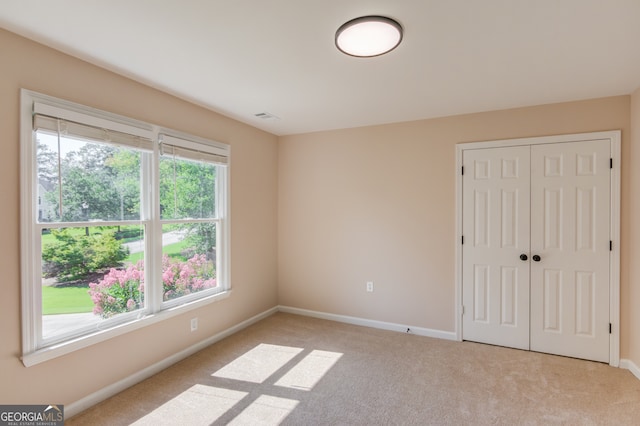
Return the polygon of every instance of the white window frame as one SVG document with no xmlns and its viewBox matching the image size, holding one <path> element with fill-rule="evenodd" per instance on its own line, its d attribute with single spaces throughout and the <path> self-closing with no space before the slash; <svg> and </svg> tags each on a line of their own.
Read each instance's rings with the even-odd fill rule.
<svg viewBox="0 0 640 426">
<path fill-rule="evenodd" d="M 230 145 L 217 142 L 41 94 L 23 89 L 21 93 L 21 160 L 21 292 L 22 322 L 22 362 L 28 367 L 189 311 L 228 297 L 231 293 L 230 266 L 230 246 L 229 183 Z M 141 185 L 142 192 L 149 188 L 146 194 L 142 194 L 141 219 L 130 223 L 145 226 L 145 300 L 145 308 L 101 322 L 99 329 L 94 329 L 81 335 L 73 334 L 64 338 L 43 342 L 42 336 L 41 281 L 41 256 L 40 233 L 42 225 L 37 223 L 38 200 L 37 155 L 33 138 L 33 117 L 35 104 L 40 112 L 47 111 L 61 118 L 144 137 L 153 141 L 153 152 L 146 155 L 141 165 L 143 169 Z M 178 142 L 185 148 L 199 150 L 219 158 L 222 164 L 218 164 L 216 176 L 216 201 L 217 285 L 215 293 L 207 290 L 173 300 L 169 303 L 162 303 L 162 280 L 160 267 L 162 255 L 162 226 L 159 203 L 159 139 L 163 136 Z M 107 221 L 99 225 L 109 225 Z"/>
</svg>

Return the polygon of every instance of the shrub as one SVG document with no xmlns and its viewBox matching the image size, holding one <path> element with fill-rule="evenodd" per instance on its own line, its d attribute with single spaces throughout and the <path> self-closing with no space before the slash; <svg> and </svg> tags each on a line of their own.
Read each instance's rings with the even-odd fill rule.
<svg viewBox="0 0 640 426">
<path fill-rule="evenodd" d="M 216 235 L 216 225 L 211 223 L 197 223 L 193 224 L 182 225 L 182 229 L 186 230 L 186 239 L 189 243 L 191 252 L 189 255 L 200 253 L 201 254 L 205 254 L 208 260 L 214 260 L 216 255 L 215 253 Z"/>
<path fill-rule="evenodd" d="M 136 265 L 131 265 L 124 270 L 120 270 L 113 268 L 97 283 L 89 283 L 89 293 L 94 304 L 94 314 L 107 318 L 118 313 L 136 310 L 143 306 L 144 290 L 144 284 L 143 261 L 139 261 Z"/>
<path fill-rule="evenodd" d="M 142 260 L 137 263 L 128 267 L 124 270 L 112 269 L 97 283 L 89 283 L 89 293 L 94 303 L 94 314 L 107 318 L 116 314 L 135 310 L 144 307 L 144 264 Z M 169 257 L 165 255 L 162 263 L 163 297 L 165 301 L 210 288 L 216 287 L 215 270 L 212 262 L 208 262 L 205 255 L 195 255 L 185 262 L 172 262 Z"/>
<path fill-rule="evenodd" d="M 54 236 L 55 241 L 44 246 L 42 252 L 42 258 L 44 262 L 43 269 L 46 277 L 57 277 L 58 281 L 64 281 L 77 279 L 85 277 L 94 272 L 117 266 L 128 256 L 128 250 L 115 237 L 113 231 L 106 231 L 102 234 L 82 235 L 72 235 L 69 229 L 55 229 L 50 232 Z"/>
<path fill-rule="evenodd" d="M 163 256 L 162 268 L 163 290 L 163 300 L 168 300 L 176 298 L 209 288 L 216 287 L 215 271 L 212 262 L 208 262 L 205 254 L 200 255 L 196 254 L 185 262 L 172 262 L 168 256 Z"/>
</svg>

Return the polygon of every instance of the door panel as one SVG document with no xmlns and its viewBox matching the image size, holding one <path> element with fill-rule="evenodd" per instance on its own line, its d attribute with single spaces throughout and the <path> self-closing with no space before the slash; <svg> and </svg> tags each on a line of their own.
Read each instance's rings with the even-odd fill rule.
<svg viewBox="0 0 640 426">
<path fill-rule="evenodd" d="M 465 173 L 463 177 L 463 232 L 470 240 L 463 245 L 463 303 L 467 311 L 463 318 L 463 339 L 525 349 L 529 349 L 529 262 L 520 260 L 520 254 L 528 254 L 530 233 L 529 220 L 529 205 L 530 201 L 529 184 L 530 175 L 529 164 L 529 146 L 465 151 L 463 158 Z"/>
<path fill-rule="evenodd" d="M 544 194 L 543 209 L 544 219 L 543 223 L 544 229 L 543 233 L 544 237 L 543 247 L 546 249 L 562 249 L 562 239 L 563 235 L 562 228 L 563 223 L 562 219 L 563 195 L 563 188 L 553 188 L 551 189 L 544 189 Z"/>
<path fill-rule="evenodd" d="M 531 255 L 540 255 L 541 261 L 531 263 L 531 350 L 607 362 L 609 361 L 609 293 L 610 155 L 609 140 L 531 146 Z"/>
<path fill-rule="evenodd" d="M 543 300 L 544 330 L 548 332 L 552 332 L 558 333 L 560 332 L 561 299 L 563 283 L 563 275 L 561 270 L 544 269 L 544 273 L 543 290 L 544 291 Z"/>
<path fill-rule="evenodd" d="M 463 235 L 471 237 L 463 246 L 463 339 L 605 362 L 609 362 L 609 324 L 610 146 L 607 140 L 468 150 L 463 151 Z M 527 254 L 527 261 L 520 261 L 519 254 Z"/>
</svg>

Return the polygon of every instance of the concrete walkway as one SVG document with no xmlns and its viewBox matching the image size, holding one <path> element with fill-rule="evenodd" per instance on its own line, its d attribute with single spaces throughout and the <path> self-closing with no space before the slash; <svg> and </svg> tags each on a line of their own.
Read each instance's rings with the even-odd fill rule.
<svg viewBox="0 0 640 426">
<path fill-rule="evenodd" d="M 182 241 L 185 238 L 186 234 L 184 231 L 172 231 L 163 234 L 162 241 L 162 245 L 165 246 Z M 142 252 L 144 249 L 144 240 L 140 240 L 127 243 L 123 243 L 122 245 L 128 248 L 131 255 L 132 254 Z"/>
<path fill-rule="evenodd" d="M 52 337 L 66 332 L 80 326 L 91 325 L 97 324 L 101 321 L 100 317 L 91 313 L 80 313 L 76 314 L 69 314 L 47 315 L 42 315 L 42 333 L 44 338 Z"/>
</svg>

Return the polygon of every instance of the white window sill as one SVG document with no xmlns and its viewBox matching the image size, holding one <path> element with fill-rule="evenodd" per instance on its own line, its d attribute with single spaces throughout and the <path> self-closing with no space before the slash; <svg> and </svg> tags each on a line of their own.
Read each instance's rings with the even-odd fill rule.
<svg viewBox="0 0 640 426">
<path fill-rule="evenodd" d="M 124 323 L 105 330 L 71 339 L 67 341 L 49 346 L 24 355 L 21 358 L 23 363 L 27 368 L 41 363 L 73 352 L 138 329 L 159 322 L 204 306 L 217 301 L 225 299 L 230 296 L 232 290 L 227 290 L 210 296 L 152 314 L 145 317 Z"/>
</svg>

